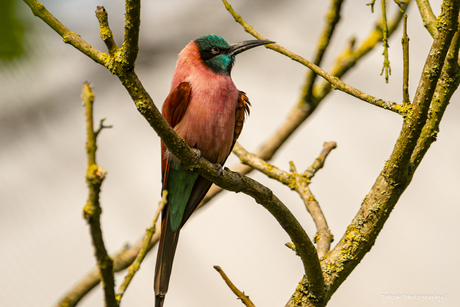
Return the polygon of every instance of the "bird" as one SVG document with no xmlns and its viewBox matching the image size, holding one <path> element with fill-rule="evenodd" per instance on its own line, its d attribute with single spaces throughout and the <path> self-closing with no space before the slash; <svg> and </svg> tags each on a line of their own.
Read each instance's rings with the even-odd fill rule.
<svg viewBox="0 0 460 307">
<path fill-rule="evenodd" d="M 245 93 L 237 89 L 231 78 L 231 71 L 234 65 L 236 55 L 252 48 L 273 43 L 267 40 L 249 40 L 229 45 L 221 36 L 210 34 L 191 41 L 179 54 L 172 80 L 170 91 L 162 106 L 162 115 L 179 136 L 202 157 L 219 166 L 224 164 L 241 132 L 245 118 L 249 113 L 249 101 Z M 206 194 L 212 183 L 197 173 L 192 171 L 170 153 L 162 140 L 161 145 L 162 189 L 168 191 L 167 202 L 162 212 L 161 233 L 154 279 L 155 307 L 162 307 L 168 290 L 174 257 L 178 241 L 180 230 Z"/>
</svg>

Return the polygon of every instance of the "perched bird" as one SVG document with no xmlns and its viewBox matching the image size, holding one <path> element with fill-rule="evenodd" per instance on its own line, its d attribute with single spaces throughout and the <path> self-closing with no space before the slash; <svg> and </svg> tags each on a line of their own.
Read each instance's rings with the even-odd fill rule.
<svg viewBox="0 0 460 307">
<path fill-rule="evenodd" d="M 263 40 L 250 40 L 230 45 L 222 38 L 216 35 L 206 35 L 191 42 L 181 51 L 172 80 L 170 92 L 163 105 L 162 113 L 166 120 L 174 129 L 178 135 L 184 139 L 189 146 L 200 151 L 201 155 L 212 163 L 223 165 L 242 130 L 245 115 L 249 113 L 249 101 L 245 93 L 238 90 L 232 80 L 230 74 L 237 54 L 255 47 L 274 42 Z M 167 291 L 180 230 L 201 201 L 211 186 L 211 182 L 191 171 L 169 152 L 162 141 L 161 146 L 161 159 L 163 190 L 168 190 L 168 202 L 162 213 L 161 235 L 155 272 L 155 307 L 163 306 L 165 295 Z"/>
<path fill-rule="evenodd" d="M 183 138 L 190 147 L 199 150 L 202 156 L 211 162 L 221 165 L 225 162 L 241 132 L 246 113 L 249 113 L 249 101 L 244 92 L 238 90 L 231 79 L 230 74 L 237 54 L 258 46 L 273 43 L 265 40 L 250 40 L 230 45 L 222 38 L 216 35 L 207 35 L 190 42 L 180 53 L 172 80 L 170 92 L 163 105 L 162 114 L 178 135 Z M 161 235 L 155 271 L 154 289 L 156 294 L 155 307 L 163 306 L 165 296 L 167 292 L 172 268 L 173 260 L 181 228 L 199 204 L 211 186 L 210 182 L 196 173 L 191 171 L 169 152 L 162 141 L 162 177 L 163 189 L 168 190 L 168 202 L 162 213 Z"/>
</svg>

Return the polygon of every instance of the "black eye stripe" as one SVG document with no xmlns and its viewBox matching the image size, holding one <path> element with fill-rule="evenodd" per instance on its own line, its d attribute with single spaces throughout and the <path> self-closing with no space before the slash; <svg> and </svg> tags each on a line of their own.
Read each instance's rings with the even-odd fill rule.
<svg viewBox="0 0 460 307">
<path fill-rule="evenodd" d="M 200 52 L 202 60 L 206 61 L 216 56 L 222 54 L 224 54 L 229 50 L 225 49 L 221 49 L 217 47 L 212 47 L 211 49 L 203 50 Z"/>
</svg>

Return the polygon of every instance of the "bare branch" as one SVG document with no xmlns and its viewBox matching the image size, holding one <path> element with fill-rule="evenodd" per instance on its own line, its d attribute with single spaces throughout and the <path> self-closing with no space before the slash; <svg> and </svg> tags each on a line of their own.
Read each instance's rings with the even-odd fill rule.
<svg viewBox="0 0 460 307">
<path fill-rule="evenodd" d="M 249 296 L 245 295 L 243 291 L 242 293 L 230 280 L 222 269 L 218 266 L 214 266 L 214 268 L 221 276 L 225 282 L 234 294 L 242 301 L 245 306 L 250 307 L 255 307 L 255 306 L 250 299 Z"/>
<path fill-rule="evenodd" d="M 389 75 L 391 75 L 391 69 L 389 59 L 388 50 L 389 46 L 388 41 L 388 29 L 386 13 L 386 0 L 381 0 L 382 12 L 382 22 L 383 26 L 382 30 L 383 36 L 382 42 L 383 41 L 384 52 L 383 53 L 384 57 L 384 61 L 381 76 L 385 71 L 385 78 L 387 84 L 389 81 Z"/>
<path fill-rule="evenodd" d="M 293 174 L 295 178 L 295 190 L 299 195 L 304 203 L 307 210 L 312 217 L 317 229 L 317 232 L 315 236 L 315 241 L 317 244 L 317 248 L 318 256 L 320 259 L 326 255 L 330 248 L 330 245 L 333 240 L 333 236 L 328 226 L 324 215 L 317 201 L 313 195 L 308 185 L 308 180 L 297 173 L 296 167 L 292 161 L 290 163 L 290 169 Z"/>
<path fill-rule="evenodd" d="M 263 173 L 269 177 L 278 181 L 288 186 L 293 187 L 293 175 L 286 172 L 273 165 L 268 163 L 257 156 L 251 153 L 246 150 L 236 141 L 233 151 L 240 159 L 241 163 L 245 164 Z"/>
<path fill-rule="evenodd" d="M 313 63 L 318 66 L 321 64 L 323 57 L 328 46 L 335 29 L 340 19 L 340 13 L 343 1 L 344 0 L 331 0 L 330 7 L 326 15 L 326 23 L 320 36 L 317 45 L 315 58 Z M 312 70 L 307 70 L 306 84 L 304 88 L 303 100 L 310 100 L 311 98 L 313 88 L 316 78 L 317 74 Z"/>
<path fill-rule="evenodd" d="M 140 6 L 141 8 L 140 0 L 125 0 L 125 13 L 124 38 L 121 52 L 125 56 L 125 61 L 126 69 L 132 69 L 136 60 L 139 48 L 138 45 L 139 36 L 140 18 Z"/>
<path fill-rule="evenodd" d="M 406 105 L 410 104 L 409 89 L 409 38 L 407 34 L 407 14 L 405 14 L 404 17 L 404 24 L 402 41 L 403 57 L 403 104 Z"/>
<path fill-rule="evenodd" d="M 306 170 L 304 174 L 307 178 L 309 181 L 313 178 L 317 171 L 323 167 L 326 159 L 330 152 L 337 147 L 337 143 L 332 141 L 333 142 L 326 142 L 323 144 L 323 148 L 318 158 L 316 158 L 315 162 Z"/>
<path fill-rule="evenodd" d="M 97 6 L 97 8 L 95 12 L 100 25 L 100 36 L 102 40 L 106 45 L 110 55 L 111 56 L 113 57 L 118 49 L 113 37 L 113 34 L 109 26 L 108 19 L 108 14 L 104 7 L 105 6 Z"/>
<path fill-rule="evenodd" d="M 430 5 L 429 0 L 416 0 L 422 19 L 423 19 L 424 25 L 432 37 L 434 38 L 437 32 L 436 25 L 436 17 L 433 12 Z"/>
<path fill-rule="evenodd" d="M 93 127 L 93 108 L 94 96 L 92 92 L 90 84 L 85 83 L 82 92 L 82 98 L 85 108 L 87 127 L 87 138 L 86 149 L 88 156 L 88 165 L 86 177 L 89 192 L 87 204 L 84 207 L 83 214 L 90 226 L 90 231 L 93 243 L 96 258 L 104 293 L 105 303 L 106 307 L 117 307 L 118 303 L 115 297 L 115 293 L 114 289 L 115 285 L 113 269 L 113 261 L 108 254 L 103 240 L 100 222 L 101 209 L 99 201 L 100 188 L 106 174 L 105 170 L 96 164 L 96 134 Z"/>
</svg>

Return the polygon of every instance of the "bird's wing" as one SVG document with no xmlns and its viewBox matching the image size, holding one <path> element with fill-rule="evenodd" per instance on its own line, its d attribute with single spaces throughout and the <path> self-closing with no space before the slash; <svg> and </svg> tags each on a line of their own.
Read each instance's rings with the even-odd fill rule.
<svg viewBox="0 0 460 307">
<path fill-rule="evenodd" d="M 242 131 L 244 122 L 246 115 L 250 115 L 250 110 L 249 108 L 251 105 L 248 98 L 244 92 L 240 91 L 239 93 L 238 102 L 237 108 L 235 114 L 235 123 L 234 136 L 233 141 L 232 148 Z"/>
<path fill-rule="evenodd" d="M 189 82 L 182 82 L 172 91 L 170 93 L 165 100 L 162 109 L 162 114 L 166 120 L 170 125 L 173 128 L 178 124 L 184 115 L 190 101 L 191 89 Z M 162 176 L 163 190 L 166 186 L 167 178 L 168 171 L 169 173 L 170 160 L 165 157 L 166 148 L 165 144 L 161 141 L 161 148 L 162 172 Z"/>
<path fill-rule="evenodd" d="M 174 128 L 180 121 L 185 113 L 188 106 L 190 100 L 191 88 L 189 82 L 182 82 L 172 91 L 170 93 L 166 99 L 163 105 L 162 114 L 168 123 Z"/>
</svg>

